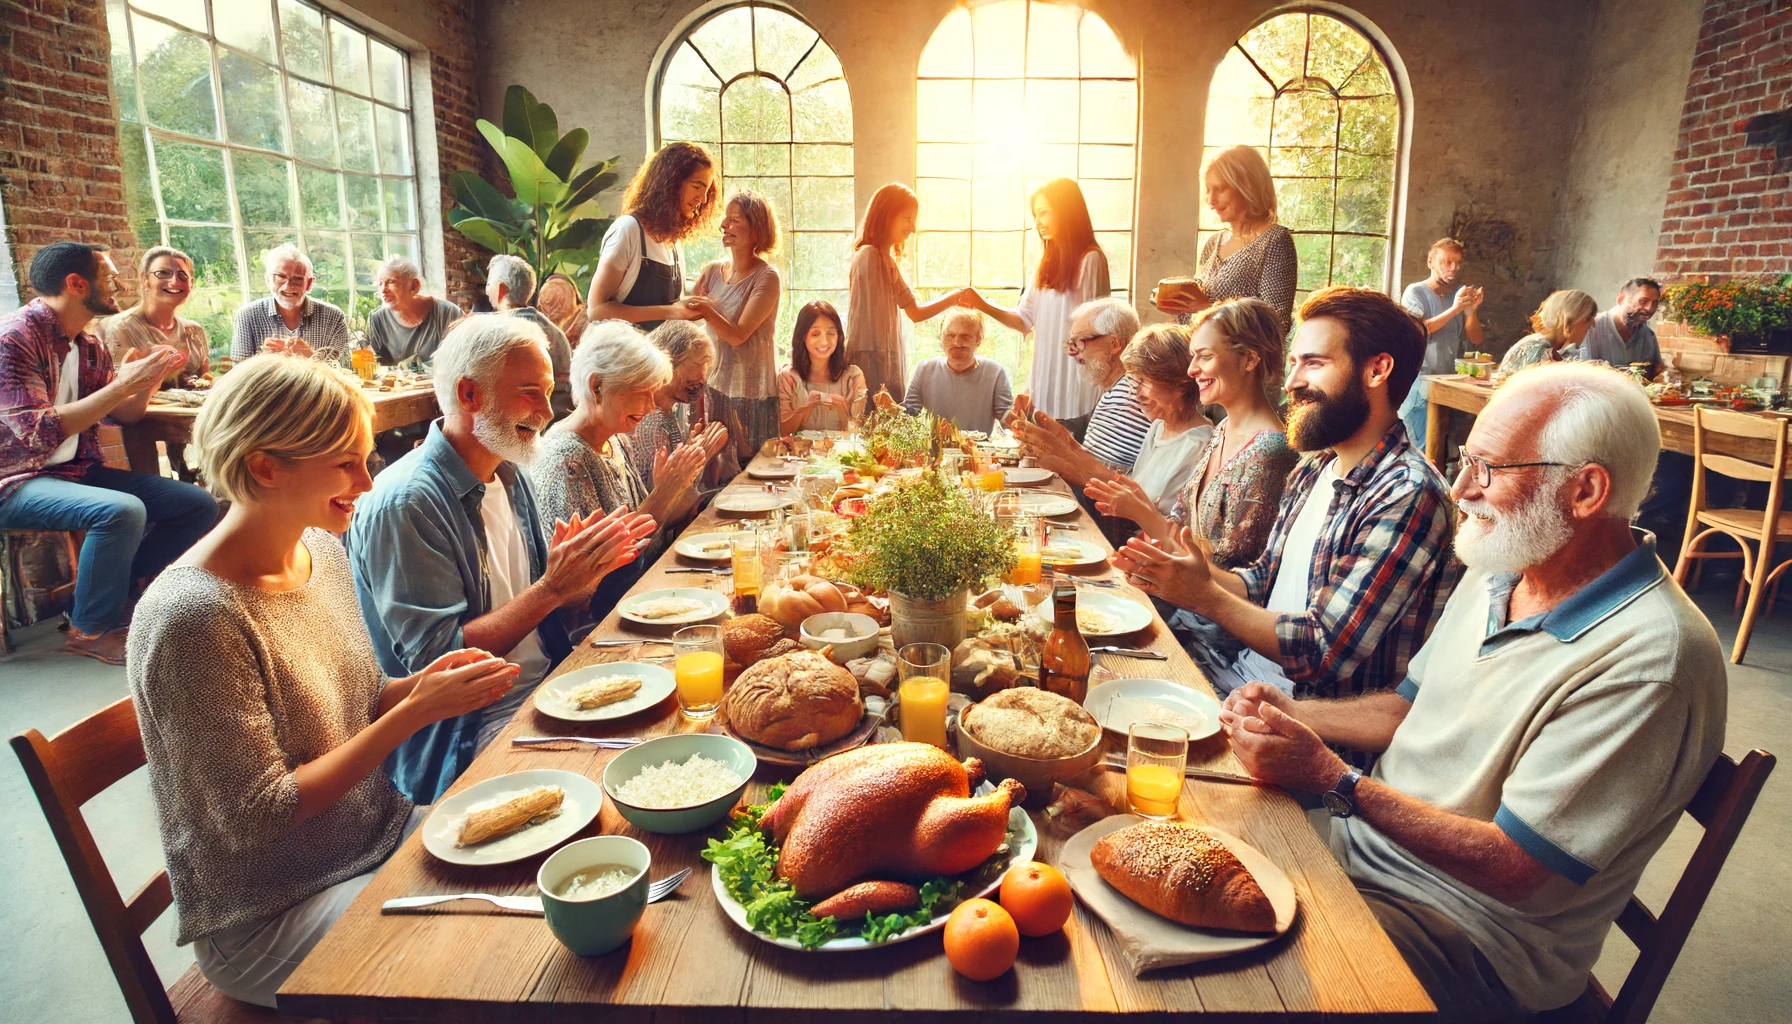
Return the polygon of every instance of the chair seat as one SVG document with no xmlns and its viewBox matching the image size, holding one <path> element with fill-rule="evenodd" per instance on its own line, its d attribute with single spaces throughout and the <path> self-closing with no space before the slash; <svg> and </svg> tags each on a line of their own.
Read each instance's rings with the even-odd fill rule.
<svg viewBox="0 0 1792 1024">
<path fill-rule="evenodd" d="M 319 1018 L 302 1018 L 283 1015 L 275 1010 L 239 1001 L 224 994 L 209 983 L 195 963 L 166 991 L 180 1024 L 329 1024 Z"/>
<path fill-rule="evenodd" d="M 1762 510 L 1738 508 L 1701 509 L 1697 513 L 1697 520 L 1703 524 L 1746 534 L 1758 538 L 1763 531 L 1765 514 Z M 1792 538 L 1792 511 L 1782 511 L 1778 518 L 1776 538 Z"/>
</svg>

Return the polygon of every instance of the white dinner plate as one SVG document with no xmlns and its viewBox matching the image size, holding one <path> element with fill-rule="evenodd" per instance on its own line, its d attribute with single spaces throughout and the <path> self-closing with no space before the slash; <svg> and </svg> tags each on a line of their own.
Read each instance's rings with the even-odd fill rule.
<svg viewBox="0 0 1792 1024">
<path fill-rule="evenodd" d="M 783 494 L 760 491 L 739 491 L 720 495 L 714 500 L 714 507 L 720 511 L 738 514 L 764 514 L 786 505 L 789 499 Z"/>
<path fill-rule="evenodd" d="M 1047 564 L 1066 569 L 1086 568 L 1103 564 L 1107 557 L 1107 550 L 1101 545 L 1088 541 L 1058 536 L 1049 539 L 1042 553 L 1042 561 Z"/>
<path fill-rule="evenodd" d="M 699 588 L 668 588 L 649 591 L 627 598 L 617 606 L 621 618 L 634 623 L 651 626 L 685 625 L 707 621 L 726 614 L 730 602 L 726 596 L 717 592 Z M 702 606 L 684 614 L 657 618 L 645 618 L 635 614 L 634 609 L 646 602 L 661 598 L 686 598 L 700 602 Z"/>
<path fill-rule="evenodd" d="M 897 934 L 881 943 L 870 943 L 857 936 L 836 938 L 812 950 L 806 950 L 794 939 L 774 938 L 755 932 L 746 921 L 745 908 L 729 895 L 721 880 L 718 867 L 712 866 L 712 888 L 724 912 L 733 923 L 762 941 L 789 949 L 810 952 L 827 952 L 857 950 L 880 947 L 906 941 L 944 928 L 951 910 L 939 913 L 929 923 Z M 1011 806 L 1006 840 L 1008 853 L 997 855 L 1007 858 L 990 869 L 987 883 L 965 893 L 964 899 L 988 896 L 997 890 L 1009 867 L 1034 859 L 1038 843 L 1037 831 L 1024 809 L 1017 805 Z M 976 791 L 979 796 L 994 790 L 989 783 L 983 782 Z"/>
<path fill-rule="evenodd" d="M 1005 469 L 1004 474 L 1005 483 L 1014 486 L 1036 486 L 1049 482 L 1055 475 L 1052 471 L 1037 467 L 1015 467 Z"/>
<path fill-rule="evenodd" d="M 1018 512 L 1047 517 L 1068 515 L 1076 513 L 1080 507 L 1074 498 L 1057 494 L 1026 491 L 1006 492 L 1014 494 L 1017 500 Z"/>
<path fill-rule="evenodd" d="M 780 462 L 767 466 L 750 466 L 746 472 L 750 479 L 776 481 L 788 481 L 796 478 L 800 470 L 798 465 Z"/>
<path fill-rule="evenodd" d="M 537 687 L 532 701 L 538 710 L 553 718 L 570 721 L 600 721 L 624 717 L 654 706 L 675 691 L 675 675 L 665 667 L 644 663 L 619 662 L 590 666 L 547 681 Z M 642 685 L 635 695 L 624 700 L 589 709 L 579 709 L 567 696 L 581 686 L 604 678 L 623 675 L 639 677 Z"/>
<path fill-rule="evenodd" d="M 577 834 L 596 818 L 604 801 L 600 784 L 579 774 L 556 769 L 532 769 L 491 778 L 438 802 L 420 829 L 426 851 L 449 864 L 480 866 L 503 864 L 525 859 L 550 849 Z M 469 847 L 456 846 L 461 827 L 470 811 L 487 809 L 545 786 L 559 786 L 565 794 L 558 816 L 500 838 Z"/>
<path fill-rule="evenodd" d="M 1208 738 L 1220 730 L 1220 703 L 1212 695 L 1173 681 L 1153 678 L 1125 678 L 1100 683 L 1091 687 L 1084 701 L 1084 707 L 1106 729 L 1124 735 L 1137 721 L 1178 726 L 1188 731 L 1191 742 Z"/>
<path fill-rule="evenodd" d="M 1139 631 L 1151 624 L 1152 608 L 1124 596 L 1087 587 L 1079 587 L 1077 591 L 1078 607 L 1094 609 L 1113 617 L 1115 621 L 1114 627 L 1107 630 L 1079 629 L 1083 636 L 1091 638 L 1121 637 Z M 1041 621 L 1051 625 L 1053 621 L 1053 601 L 1045 600 L 1033 606 L 1033 613 Z"/>
<path fill-rule="evenodd" d="M 707 532 L 681 536 L 674 544 L 674 550 L 677 554 L 697 560 L 725 562 L 731 560 L 731 543 L 732 533 L 724 532 Z"/>
</svg>

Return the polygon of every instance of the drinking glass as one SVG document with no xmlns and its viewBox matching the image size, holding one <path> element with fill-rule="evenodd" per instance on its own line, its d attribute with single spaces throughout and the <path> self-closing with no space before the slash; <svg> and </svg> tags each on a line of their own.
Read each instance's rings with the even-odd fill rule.
<svg viewBox="0 0 1792 1024">
<path fill-rule="evenodd" d="M 734 593 L 734 609 L 737 614 L 751 614 L 757 610 L 757 599 L 765 577 L 764 567 L 765 553 L 760 530 L 750 527 L 743 527 L 730 536 L 732 578 Z"/>
<path fill-rule="evenodd" d="M 1151 723 L 1136 723 L 1128 729 L 1127 770 L 1127 787 L 1129 806 L 1133 813 L 1149 819 L 1162 820 L 1175 818 L 1183 785 L 1188 745 L 1188 734 L 1183 728 Z"/>
<path fill-rule="evenodd" d="M 1022 516 L 1014 522 L 1016 566 L 1009 574 L 1007 581 L 1012 584 L 1025 587 L 1039 583 L 1042 575 L 1042 560 L 1044 545 L 1044 529 L 1042 520 L 1034 516 Z"/>
<path fill-rule="evenodd" d="M 682 628 L 673 634 L 675 687 L 681 712 L 692 720 L 705 720 L 715 715 L 722 701 L 724 650 L 722 628 L 718 625 L 696 625 Z"/>
<path fill-rule="evenodd" d="M 786 516 L 783 523 L 785 549 L 793 555 L 800 555 L 809 551 L 811 520 L 808 512 L 795 512 Z"/>
<path fill-rule="evenodd" d="M 929 743 L 943 749 L 947 747 L 946 716 L 949 693 L 950 651 L 942 645 L 930 643 L 915 643 L 904 646 L 898 653 L 900 720 L 904 740 Z"/>
</svg>

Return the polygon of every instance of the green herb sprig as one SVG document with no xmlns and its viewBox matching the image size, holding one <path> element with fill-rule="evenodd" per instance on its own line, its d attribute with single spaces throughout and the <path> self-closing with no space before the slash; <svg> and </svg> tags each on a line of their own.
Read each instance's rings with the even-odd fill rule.
<svg viewBox="0 0 1792 1024">
<path fill-rule="evenodd" d="M 906 481 L 873 499 L 865 514 L 852 521 L 845 546 L 855 557 L 846 575 L 849 583 L 866 590 L 932 600 L 942 600 L 1013 568 L 1015 561 L 1012 531 L 976 507 L 968 496 L 936 471 L 928 471 L 916 479 Z"/>
</svg>

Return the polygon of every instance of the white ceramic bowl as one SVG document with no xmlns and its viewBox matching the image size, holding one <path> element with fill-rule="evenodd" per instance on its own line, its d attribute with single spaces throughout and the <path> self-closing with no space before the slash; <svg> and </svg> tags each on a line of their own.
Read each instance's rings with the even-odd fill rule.
<svg viewBox="0 0 1792 1024">
<path fill-rule="evenodd" d="M 819 650 L 832 645 L 837 659 L 842 662 L 864 657 L 877 648 L 880 628 L 876 620 L 864 614 L 844 612 L 825 612 L 807 617 L 800 625 L 800 640 L 807 648 Z M 822 634 L 833 629 L 844 629 L 850 639 L 842 641 L 824 639 Z"/>
</svg>

